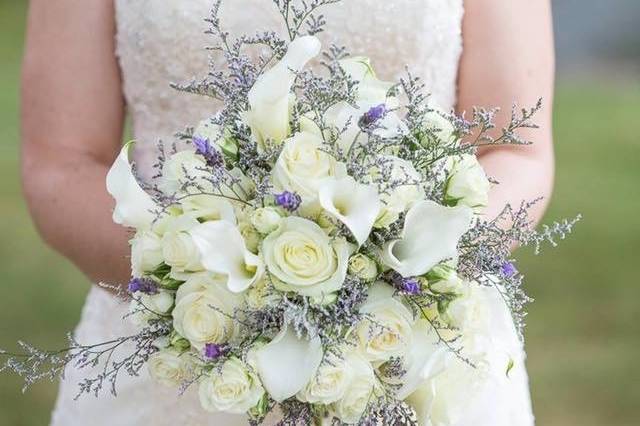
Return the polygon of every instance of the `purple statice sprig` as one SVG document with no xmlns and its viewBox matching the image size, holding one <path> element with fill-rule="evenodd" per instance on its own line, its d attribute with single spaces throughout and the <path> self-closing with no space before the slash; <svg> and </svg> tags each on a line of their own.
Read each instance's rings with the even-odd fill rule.
<svg viewBox="0 0 640 426">
<path fill-rule="evenodd" d="M 393 271 L 389 273 L 388 272 L 387 277 L 388 281 L 400 292 L 406 295 L 416 296 L 421 294 L 422 290 L 420 282 L 416 277 L 404 277 L 398 273 Z"/>
<path fill-rule="evenodd" d="M 372 107 L 361 116 L 358 123 L 361 128 L 365 129 L 369 128 L 375 124 L 385 116 L 387 112 L 386 104 L 381 104 Z"/>
<path fill-rule="evenodd" d="M 281 193 L 274 196 L 274 200 L 277 205 L 283 208 L 288 211 L 293 212 L 298 209 L 302 201 L 300 195 L 294 192 L 285 191 Z"/>
<path fill-rule="evenodd" d="M 139 278 L 132 278 L 128 285 L 128 289 L 129 293 L 133 294 L 138 292 L 150 295 L 157 294 L 159 291 L 158 287 L 158 283 L 152 279 L 147 277 L 143 277 Z"/>
<path fill-rule="evenodd" d="M 504 263 L 503 263 L 500 269 L 501 274 L 506 278 L 511 278 L 518 274 L 518 270 L 517 269 L 513 263 L 508 261 Z"/>
<path fill-rule="evenodd" d="M 223 344 L 207 343 L 203 349 L 203 353 L 204 357 L 208 360 L 215 360 L 225 355 L 228 351 L 228 346 Z"/>
<path fill-rule="evenodd" d="M 204 158 L 206 162 L 209 167 L 216 168 L 220 167 L 224 165 L 224 160 L 220 152 L 213 147 L 208 139 L 197 136 L 193 136 L 192 142 L 196 149 L 196 153 L 200 155 Z"/>
</svg>

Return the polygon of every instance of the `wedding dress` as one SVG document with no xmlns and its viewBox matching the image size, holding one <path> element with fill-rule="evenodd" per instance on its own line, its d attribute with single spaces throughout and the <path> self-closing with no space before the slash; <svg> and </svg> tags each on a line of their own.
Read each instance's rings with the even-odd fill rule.
<svg viewBox="0 0 640 426">
<path fill-rule="evenodd" d="M 205 33 L 211 0 L 115 0 L 117 28 L 117 54 L 122 69 L 123 86 L 136 140 L 136 161 L 143 175 L 149 175 L 157 140 L 171 141 L 173 133 L 210 115 L 218 107 L 209 99 L 177 92 L 168 87 L 170 82 L 183 82 L 206 75 L 211 52 L 204 49 L 213 42 Z M 462 48 L 461 34 L 462 0 L 345 0 L 324 10 L 329 25 L 320 36 L 326 47 L 330 42 L 346 45 L 352 53 L 369 55 L 380 79 L 394 79 L 407 64 L 415 74 L 422 77 L 434 99 L 444 110 L 450 110 L 455 104 L 458 63 Z M 88 372 L 70 366 L 62 383 L 52 419 L 52 426 L 100 425 L 119 426 L 151 424 L 155 426 L 221 425 L 230 426 L 247 424 L 243 416 L 209 413 L 200 408 L 195 388 L 178 397 L 176 390 L 163 387 L 151 381 L 146 372 L 133 378 L 123 374 L 118 380 L 118 396 L 114 398 L 105 391 L 98 399 L 88 394 L 75 401 L 77 384 Z M 494 389 L 488 389 L 475 402 L 475 408 L 449 426 L 528 426 L 533 424 L 526 373 L 523 366 L 523 352 L 508 379 Z M 88 295 L 76 336 L 80 342 L 98 342 L 133 333 L 133 329 L 123 317 L 128 307 L 95 285 Z M 223 25 L 233 34 L 253 33 L 257 30 L 281 28 L 279 18 L 271 0 L 225 0 L 221 12 Z"/>
</svg>

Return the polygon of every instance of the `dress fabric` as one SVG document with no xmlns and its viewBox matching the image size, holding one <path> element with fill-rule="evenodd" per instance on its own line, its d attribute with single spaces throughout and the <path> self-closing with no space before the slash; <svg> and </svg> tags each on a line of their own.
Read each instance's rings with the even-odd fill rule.
<svg viewBox="0 0 640 426">
<path fill-rule="evenodd" d="M 170 82 L 186 82 L 206 75 L 210 61 L 215 59 L 206 48 L 214 43 L 205 33 L 212 0 L 115 0 L 117 32 L 117 53 L 122 71 L 123 87 L 136 141 L 136 162 L 142 176 L 150 176 L 158 139 L 170 143 L 174 133 L 212 114 L 219 107 L 209 99 L 177 92 L 169 87 Z M 328 25 L 319 36 L 326 48 L 331 43 L 347 46 L 352 54 L 369 56 L 380 79 L 393 79 L 403 72 L 405 65 L 422 78 L 436 103 L 448 111 L 455 105 L 458 64 L 462 49 L 461 24 L 463 13 L 462 0 L 345 0 L 324 10 Z M 51 426 L 122 426 L 152 424 L 156 426 L 194 425 L 231 426 L 248 424 L 243 416 L 206 412 L 200 407 L 195 386 L 179 397 L 178 391 L 153 383 L 145 370 L 135 379 L 123 373 L 118 380 L 118 396 L 114 398 L 105 391 L 98 399 L 88 394 L 75 401 L 79 383 L 88 373 L 69 366 L 61 384 Z M 526 373 L 522 363 L 516 363 L 509 386 L 492 392 L 480 403 L 484 408 L 471 419 L 460 420 L 449 426 L 528 426 L 533 424 Z M 76 333 L 77 340 L 87 343 L 104 341 L 136 332 L 127 320 L 122 320 L 128 307 L 95 285 L 89 292 Z M 270 0 L 227 0 L 222 3 L 221 13 L 223 26 L 233 35 L 267 29 L 278 30 L 281 26 L 277 12 Z"/>
</svg>

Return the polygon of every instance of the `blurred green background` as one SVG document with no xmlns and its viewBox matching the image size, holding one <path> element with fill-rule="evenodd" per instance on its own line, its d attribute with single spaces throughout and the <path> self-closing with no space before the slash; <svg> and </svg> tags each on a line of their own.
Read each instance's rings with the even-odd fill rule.
<svg viewBox="0 0 640 426">
<path fill-rule="evenodd" d="M 640 374 L 635 364 L 640 356 L 640 287 L 635 269 L 640 255 L 640 189 L 640 143 L 640 82 L 635 74 L 604 73 L 599 77 L 572 78 L 570 71 L 560 77 L 557 91 L 555 133 L 557 156 L 557 185 L 547 221 L 582 213 L 584 217 L 575 234 L 558 248 L 545 250 L 539 258 L 525 250 L 519 253 L 519 266 L 528 276 L 528 291 L 537 300 L 529 309 L 527 336 L 532 390 L 538 424 L 544 426 L 640 425 Z M 74 327 L 89 285 L 82 275 L 40 241 L 29 218 L 21 192 L 19 179 L 18 80 L 23 39 L 25 2 L 0 0 L 0 193 L 0 268 L 3 290 L 0 300 L 0 347 L 11 348 L 16 340 L 24 339 L 41 347 L 58 347 L 64 343 L 65 333 Z M 47 424 L 56 392 L 56 384 L 43 383 L 22 394 L 20 381 L 3 374 L 0 378 L 0 425 L 26 426 Z M 571 45 L 571 40 L 559 34 L 560 42 Z"/>
</svg>

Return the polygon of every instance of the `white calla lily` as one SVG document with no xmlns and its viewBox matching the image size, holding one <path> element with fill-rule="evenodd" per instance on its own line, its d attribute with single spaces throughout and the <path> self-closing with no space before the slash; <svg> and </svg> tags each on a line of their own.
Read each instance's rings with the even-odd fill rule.
<svg viewBox="0 0 640 426">
<path fill-rule="evenodd" d="M 384 264 L 406 277 L 422 275 L 445 259 L 455 257 L 457 253 L 457 244 L 462 235 L 469 229 L 473 216 L 473 211 L 466 206 L 446 207 L 429 200 L 416 203 L 407 213 L 401 238 L 387 243 L 383 248 L 381 255 Z"/>
<path fill-rule="evenodd" d="M 290 135 L 290 114 L 292 98 L 291 89 L 297 73 L 303 66 L 320 52 L 321 45 L 319 40 L 313 36 L 303 36 L 290 43 L 287 52 L 280 62 L 259 77 L 248 94 L 250 110 L 245 113 L 245 119 L 258 143 L 259 149 L 264 149 L 268 139 L 278 144 Z"/>
<path fill-rule="evenodd" d="M 321 206 L 349 229 L 360 245 L 364 243 L 368 237 L 379 212 L 381 208 L 380 198 L 375 187 L 357 183 L 352 177 L 348 176 L 340 179 L 332 178 L 326 180 L 320 188 L 319 193 L 319 201 Z"/>
<path fill-rule="evenodd" d="M 398 389 L 396 394 L 399 399 L 405 399 L 423 384 L 427 380 L 439 374 L 445 368 L 450 357 L 450 352 L 444 345 L 439 343 L 439 339 L 430 323 L 424 319 L 420 319 L 415 324 L 413 330 L 413 343 L 408 352 L 403 358 L 404 368 L 406 372 L 402 378 L 401 387 Z"/>
<path fill-rule="evenodd" d="M 359 56 L 355 56 L 344 59 L 339 62 L 341 68 L 349 77 L 358 83 L 357 90 L 357 100 L 365 100 L 375 104 L 385 103 L 387 100 L 387 94 L 395 83 L 382 81 L 377 78 L 370 62 L 370 58 Z M 395 104 L 390 107 L 397 107 Z"/>
<path fill-rule="evenodd" d="M 200 224 L 190 231 L 194 242 L 200 252 L 202 264 L 208 271 L 227 275 L 227 288 L 236 294 L 244 291 L 261 278 L 264 268 L 261 259 L 249 251 L 239 230 L 233 223 L 222 220 Z"/>
<path fill-rule="evenodd" d="M 153 201 L 152 197 L 141 188 L 132 171 L 130 160 L 130 154 L 135 142 L 128 142 L 122 149 L 119 155 L 113 164 L 106 177 L 106 184 L 107 190 L 111 196 L 115 199 L 116 203 L 113 214 L 113 221 L 124 226 L 140 229 L 144 229 L 149 228 L 156 217 L 153 211 L 158 209 L 157 204 Z"/>
<path fill-rule="evenodd" d="M 298 336 L 291 327 L 285 327 L 272 341 L 259 349 L 255 353 L 256 368 L 264 387 L 275 401 L 280 402 L 300 392 L 314 376 L 323 358 L 322 344 L 319 337 L 306 338 Z"/>
</svg>

